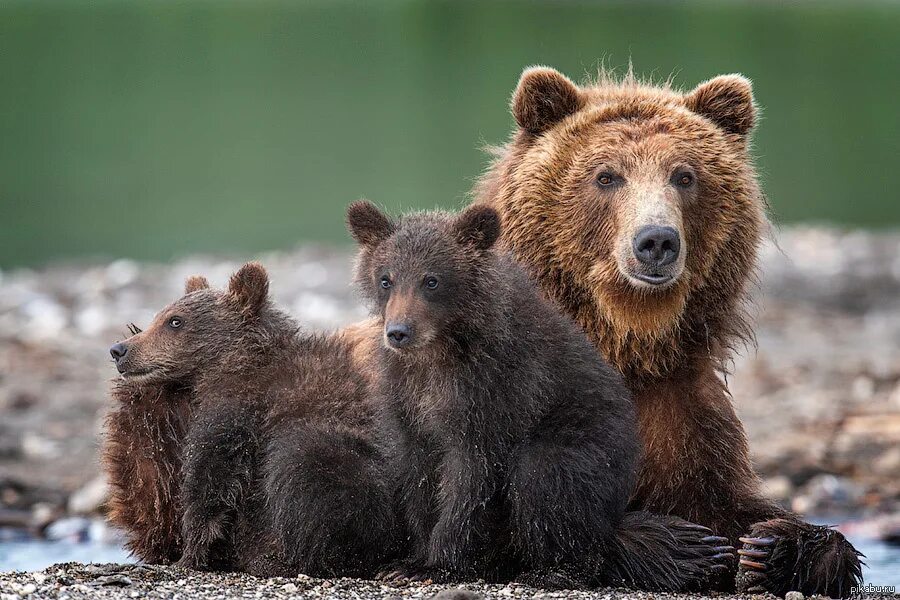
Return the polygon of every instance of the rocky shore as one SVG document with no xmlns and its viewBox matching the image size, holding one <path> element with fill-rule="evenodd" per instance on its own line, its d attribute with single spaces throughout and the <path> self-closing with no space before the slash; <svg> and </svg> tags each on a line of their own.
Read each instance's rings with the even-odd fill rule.
<svg viewBox="0 0 900 600">
<path fill-rule="evenodd" d="M 35 573 L 0 574 L 0 599 L 10 600 L 46 598 L 77 600 L 88 598 L 130 599 L 137 598 L 217 600 L 228 598 L 314 599 L 325 598 L 340 600 L 372 599 L 397 600 L 405 599 L 440 600 L 513 600 L 517 599 L 544 600 L 567 598 L 578 600 L 630 600 L 727 598 L 737 600 L 761 599 L 760 595 L 719 595 L 711 596 L 638 592 L 618 589 L 604 589 L 589 591 L 543 591 L 516 584 L 494 585 L 475 583 L 458 586 L 411 584 L 399 586 L 383 584 L 379 582 L 353 579 L 315 579 L 310 577 L 258 579 L 248 575 L 232 573 L 226 574 L 189 572 L 172 567 L 105 564 L 90 565 L 63 563 Z M 887 594 L 865 593 L 858 598 L 894 598 Z M 790 593 L 787 600 L 804 600 L 802 593 Z"/>
<path fill-rule="evenodd" d="M 867 233 L 803 227 L 776 232 L 777 245 L 770 243 L 764 248 L 759 288 L 754 295 L 759 349 L 746 349 L 736 359 L 729 383 L 768 493 L 796 510 L 837 521 L 853 516 L 873 535 L 900 537 L 900 406 L 900 233 Z M 126 336 L 126 323 L 147 324 L 157 310 L 179 295 L 186 276 L 200 272 L 219 286 L 246 257 L 191 257 L 168 264 L 142 264 L 127 260 L 81 264 L 58 264 L 35 270 L 19 269 L 0 274 L 0 540 L 29 535 L 61 539 L 79 538 L 100 539 L 113 534 L 103 527 L 102 510 L 106 489 L 95 458 L 107 404 L 106 388 L 115 373 L 107 352 L 108 345 Z M 270 270 L 275 298 L 311 328 L 335 328 L 365 316 L 351 289 L 351 250 L 303 246 L 293 251 L 257 256 Z"/>
</svg>

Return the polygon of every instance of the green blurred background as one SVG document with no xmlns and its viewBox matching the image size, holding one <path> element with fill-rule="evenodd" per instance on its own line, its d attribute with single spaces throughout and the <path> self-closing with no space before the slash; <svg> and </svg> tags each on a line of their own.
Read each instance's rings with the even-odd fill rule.
<svg viewBox="0 0 900 600">
<path fill-rule="evenodd" d="M 505 140 L 512 126 L 506 103 L 524 65 L 551 64 L 577 79 L 596 71 L 600 59 L 619 67 L 632 60 L 638 73 L 663 79 L 675 72 L 677 84 L 687 88 L 715 74 L 739 71 L 752 78 L 765 115 L 756 137 L 756 153 L 776 221 L 808 220 L 867 226 L 900 225 L 900 110 L 900 4 L 892 2 L 800 3 L 650 3 L 402 1 L 377 2 L 0 0 L 0 267 L 41 264 L 52 260 L 123 256 L 162 260 L 190 252 L 249 252 L 287 247 L 302 241 L 346 242 L 342 213 L 346 203 L 363 195 L 393 209 L 460 205 L 486 161 L 480 146 Z"/>
</svg>

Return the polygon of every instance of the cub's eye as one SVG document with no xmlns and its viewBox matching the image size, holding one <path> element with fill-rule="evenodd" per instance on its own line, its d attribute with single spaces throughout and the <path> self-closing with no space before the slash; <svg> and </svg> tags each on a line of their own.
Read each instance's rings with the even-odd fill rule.
<svg viewBox="0 0 900 600">
<path fill-rule="evenodd" d="M 605 187 L 613 185 L 616 181 L 615 177 L 612 173 L 606 172 L 601 172 L 597 177 L 597 182 L 600 186 Z"/>
<path fill-rule="evenodd" d="M 169 319 L 168 324 L 170 328 L 175 329 L 179 328 L 183 325 L 183 320 L 179 317 L 173 317 Z"/>
<path fill-rule="evenodd" d="M 694 182 L 694 178 L 692 174 L 687 172 L 682 172 L 675 175 L 674 179 L 676 184 L 681 187 L 690 187 Z"/>
<path fill-rule="evenodd" d="M 383 276 L 380 280 L 380 284 L 382 288 L 387 289 L 391 288 L 392 287 L 392 283 L 389 277 L 387 276 Z"/>
<path fill-rule="evenodd" d="M 438 278 L 431 276 L 425 278 L 424 283 L 426 288 L 430 290 L 435 290 L 438 286 Z"/>
</svg>

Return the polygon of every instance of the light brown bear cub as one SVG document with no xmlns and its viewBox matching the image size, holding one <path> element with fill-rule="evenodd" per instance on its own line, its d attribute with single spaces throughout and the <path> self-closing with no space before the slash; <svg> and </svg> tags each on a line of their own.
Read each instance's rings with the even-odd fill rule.
<svg viewBox="0 0 900 600">
<path fill-rule="evenodd" d="M 211 290 L 204 280 L 193 279 L 184 296 L 159 313 L 150 327 L 111 349 L 126 383 L 146 390 L 175 388 L 189 396 L 189 413 L 178 429 L 169 431 L 156 424 L 149 431 L 173 448 L 171 454 L 148 457 L 157 474 L 165 474 L 165 488 L 179 490 L 170 509 L 162 515 L 170 532 L 173 517 L 180 519 L 181 539 L 172 538 L 165 558 L 187 567 L 243 570 L 259 575 L 291 575 L 300 572 L 319 576 L 372 574 L 393 549 L 393 514 L 384 487 L 380 455 L 374 443 L 368 375 L 359 368 L 360 343 L 356 334 L 329 336 L 302 333 L 296 323 L 272 305 L 268 297 L 269 279 L 262 266 L 251 263 L 236 272 L 226 291 Z M 120 476 L 130 471 L 113 471 L 114 487 L 124 494 L 133 483 Z M 136 540 L 145 536 L 143 521 L 125 523 Z M 149 493 L 133 499 L 123 495 L 123 502 L 146 505 L 158 499 Z M 115 466 L 128 463 L 115 446 L 107 452 Z M 111 422 L 111 437 L 122 438 L 118 420 Z"/>
</svg>

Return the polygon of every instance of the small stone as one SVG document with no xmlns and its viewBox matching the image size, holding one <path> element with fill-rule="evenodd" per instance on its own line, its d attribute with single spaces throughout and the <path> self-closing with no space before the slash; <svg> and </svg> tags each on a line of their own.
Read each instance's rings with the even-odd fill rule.
<svg viewBox="0 0 900 600">
<path fill-rule="evenodd" d="M 36 572 L 31 575 L 37 584 L 42 584 L 46 581 L 47 577 L 48 576 L 43 573 L 39 572 Z"/>
<path fill-rule="evenodd" d="M 477 600 L 482 597 L 478 594 L 469 590 L 458 588 L 450 588 L 442 590 L 433 596 L 432 596 L 431 600 Z M 501 589 L 501 594 L 504 594 Z"/>
<path fill-rule="evenodd" d="M 763 483 L 763 491 L 766 496 L 778 500 L 785 500 L 791 497 L 793 490 L 793 486 L 791 480 L 787 477 L 779 475 L 765 479 Z"/>
<path fill-rule="evenodd" d="M 785 600 L 805 600 L 805 597 L 803 593 L 798 591 L 789 591 L 785 596 Z"/>
<path fill-rule="evenodd" d="M 55 521 L 45 529 L 45 537 L 50 540 L 55 541 L 63 540 L 82 541 L 86 538 L 86 533 L 90 524 L 89 520 L 82 517 L 69 517 Z"/>
<path fill-rule="evenodd" d="M 26 432 L 21 439 L 21 451 L 26 457 L 40 459 L 51 459 L 59 456 L 59 445 L 55 442 L 33 432 Z"/>
<path fill-rule="evenodd" d="M 132 585 L 132 580 L 126 576 L 120 573 L 121 574 L 113 574 L 99 577 L 93 581 L 91 585 L 98 586 L 127 587 Z"/>
<path fill-rule="evenodd" d="M 125 259 L 121 259 L 113 262 L 107 267 L 105 272 L 106 278 L 111 285 L 115 287 L 122 287 L 132 283 L 141 272 L 137 263 L 131 260 Z"/>
<path fill-rule="evenodd" d="M 105 502 L 108 494 L 108 488 L 106 480 L 104 476 L 98 476 L 89 482 L 71 495 L 68 502 L 68 509 L 71 514 L 90 514 L 98 512 L 101 507 Z"/>
<path fill-rule="evenodd" d="M 287 593 L 293 593 L 297 592 L 299 588 L 296 584 L 290 583 L 289 583 L 282 585 L 281 590 Z"/>
<path fill-rule="evenodd" d="M 854 398 L 859 401 L 865 401 L 870 399 L 873 397 L 875 390 L 875 382 L 868 376 L 860 375 L 852 382 L 851 392 Z"/>
<path fill-rule="evenodd" d="M 31 583 L 27 583 L 21 587 L 21 593 L 24 595 L 29 595 L 35 592 L 37 588 L 35 584 Z"/>
</svg>

